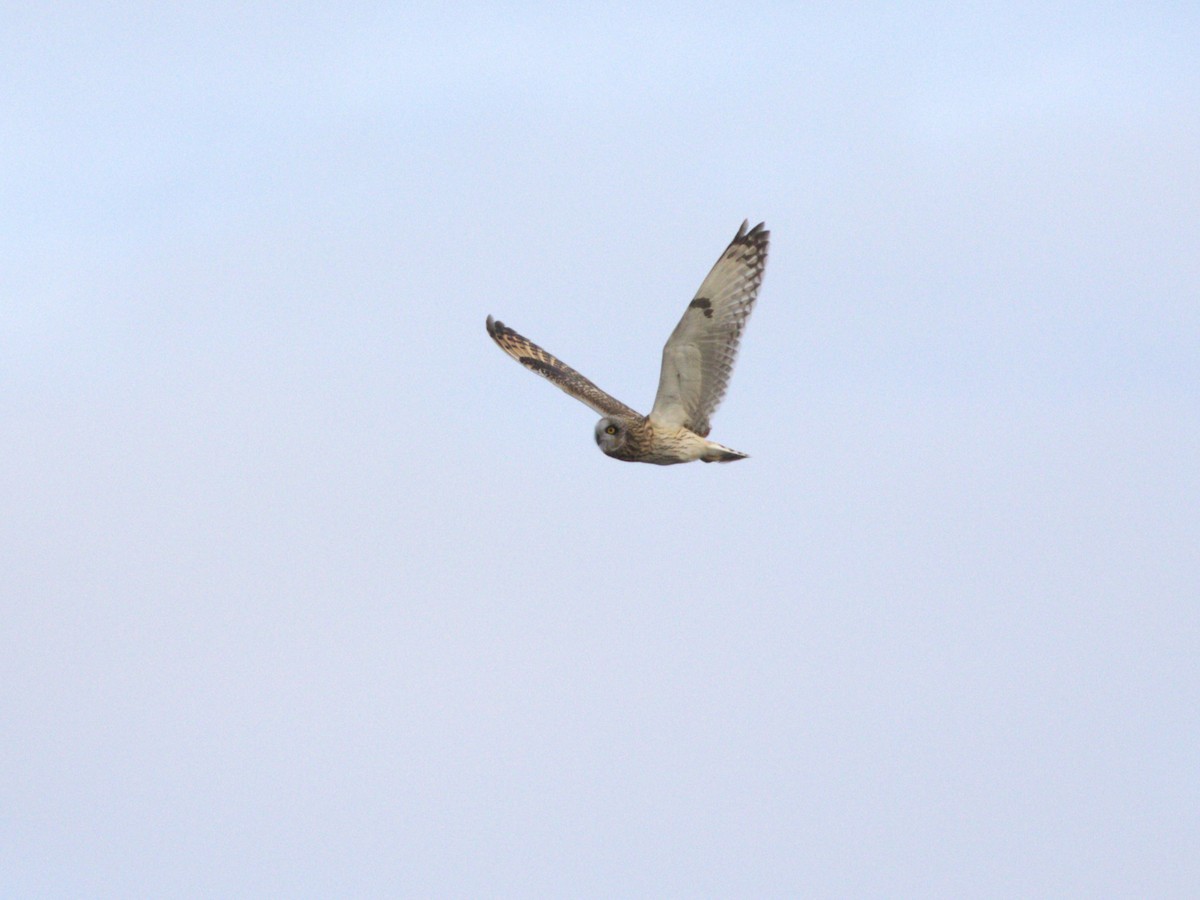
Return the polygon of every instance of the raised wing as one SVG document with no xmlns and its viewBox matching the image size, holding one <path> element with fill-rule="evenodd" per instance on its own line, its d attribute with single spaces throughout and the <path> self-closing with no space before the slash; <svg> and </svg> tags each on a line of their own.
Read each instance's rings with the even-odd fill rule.
<svg viewBox="0 0 1200 900">
<path fill-rule="evenodd" d="M 703 437 L 710 432 L 710 419 L 724 396 L 735 360 L 742 331 L 756 299 L 766 262 L 770 234 L 761 222 L 748 232 L 746 220 L 705 279 L 664 347 L 658 392 L 649 418 L 656 424 L 683 426 Z"/>
<path fill-rule="evenodd" d="M 512 329 L 488 315 L 487 322 L 487 331 L 496 343 L 507 353 L 524 366 L 547 379 L 571 396 L 579 400 L 602 415 L 628 417 L 640 419 L 641 415 L 602 390 L 575 370 Z"/>
</svg>

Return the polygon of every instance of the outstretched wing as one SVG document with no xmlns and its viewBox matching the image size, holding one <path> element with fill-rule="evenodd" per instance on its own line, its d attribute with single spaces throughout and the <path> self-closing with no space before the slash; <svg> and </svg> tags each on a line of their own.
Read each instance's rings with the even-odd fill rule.
<svg viewBox="0 0 1200 900">
<path fill-rule="evenodd" d="M 487 331 L 496 343 L 507 353 L 527 368 L 546 378 L 565 392 L 602 415 L 641 418 L 640 414 L 609 395 L 575 370 L 512 329 L 488 315 L 487 322 Z"/>
<path fill-rule="evenodd" d="M 681 425 L 703 437 L 710 431 L 710 418 L 723 398 L 735 360 L 742 331 L 756 298 L 766 264 L 769 236 L 762 222 L 748 231 L 746 221 L 705 279 L 664 347 L 659 387 L 650 419 L 657 424 Z"/>
</svg>

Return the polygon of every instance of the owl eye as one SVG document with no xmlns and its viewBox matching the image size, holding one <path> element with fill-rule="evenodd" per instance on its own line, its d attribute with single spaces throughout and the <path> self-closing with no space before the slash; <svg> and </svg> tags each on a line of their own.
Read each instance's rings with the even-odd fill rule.
<svg viewBox="0 0 1200 900">
<path fill-rule="evenodd" d="M 610 425 L 606 427 L 605 432 L 610 435 L 615 435 L 617 431 L 616 426 L 610 424 Z"/>
</svg>

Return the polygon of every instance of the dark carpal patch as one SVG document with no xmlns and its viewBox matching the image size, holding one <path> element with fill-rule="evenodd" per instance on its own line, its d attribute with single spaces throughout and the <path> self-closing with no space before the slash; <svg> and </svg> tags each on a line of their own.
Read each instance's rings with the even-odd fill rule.
<svg viewBox="0 0 1200 900">
<path fill-rule="evenodd" d="M 558 367 L 554 366 L 534 357 L 527 356 L 519 357 L 519 362 L 528 368 L 532 370 L 544 373 L 557 373 L 560 371 Z"/>
<path fill-rule="evenodd" d="M 706 317 L 711 319 L 713 315 L 711 302 L 708 298 L 696 297 L 689 305 L 690 308 L 694 308 L 701 309 Z"/>
</svg>

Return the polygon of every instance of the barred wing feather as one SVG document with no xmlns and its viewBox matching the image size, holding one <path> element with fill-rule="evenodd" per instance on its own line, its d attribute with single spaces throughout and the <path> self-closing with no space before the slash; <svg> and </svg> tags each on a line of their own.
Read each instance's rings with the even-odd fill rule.
<svg viewBox="0 0 1200 900">
<path fill-rule="evenodd" d="M 755 302 L 765 268 L 770 234 L 761 222 L 750 230 L 746 220 L 705 279 L 664 347 L 658 392 L 649 418 L 654 424 L 682 426 L 704 437 L 710 432 L 710 419 L 723 398 L 734 365 L 742 331 Z"/>
<path fill-rule="evenodd" d="M 488 316 L 487 329 L 490 336 L 504 351 L 528 369 L 544 377 L 565 392 L 602 415 L 642 419 L 639 414 L 604 391 L 577 371 L 514 330 Z"/>
</svg>

